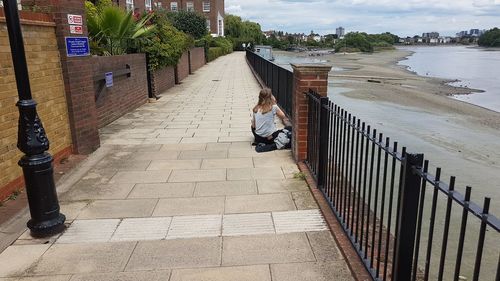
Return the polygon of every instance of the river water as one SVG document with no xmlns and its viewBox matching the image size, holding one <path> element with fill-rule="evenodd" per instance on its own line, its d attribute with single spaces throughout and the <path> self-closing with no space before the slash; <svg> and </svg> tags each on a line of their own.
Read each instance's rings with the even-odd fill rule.
<svg viewBox="0 0 500 281">
<path fill-rule="evenodd" d="M 485 196 L 492 197 L 491 211 L 498 216 L 500 211 L 500 172 L 500 132 L 486 128 L 481 128 L 469 123 L 461 116 L 428 111 L 423 109 L 374 100 L 357 99 L 349 94 L 354 91 L 348 87 L 354 83 L 365 83 L 358 81 L 342 79 L 331 77 L 329 81 L 328 95 L 335 103 L 388 136 L 397 141 L 411 152 L 422 152 L 431 163 L 431 172 L 437 167 L 443 167 L 443 177 L 448 183 L 450 175 L 457 175 L 457 190 L 464 195 L 464 186 L 473 185 L 473 200 L 481 205 Z M 483 268 L 480 280 L 493 281 L 499 254 L 500 236 L 492 231 L 488 232 L 483 261 Z M 471 280 L 475 250 L 479 225 L 477 219 L 470 219 L 466 237 L 466 255 L 461 273 Z M 441 244 L 444 209 L 446 198 L 441 195 L 438 199 L 438 221 L 436 226 L 431 275 L 431 279 L 435 280 Z M 446 272 L 448 277 L 453 270 L 454 260 L 457 247 L 457 240 L 461 211 L 455 206 L 452 213 L 452 222 L 448 247 L 450 253 L 447 257 Z M 286 53 L 275 54 L 277 65 L 290 69 L 289 63 L 314 62 L 325 62 L 317 58 L 307 58 L 300 54 Z M 489 79 L 489 83 L 480 86 L 471 82 L 470 87 L 490 90 L 488 92 L 469 95 L 466 97 L 481 96 L 478 100 L 484 101 L 490 99 L 490 103 L 481 105 L 491 107 L 495 100 L 500 102 L 500 92 L 491 90 L 498 86 Z M 456 79 L 442 74 L 441 70 L 426 70 L 421 58 L 419 63 L 419 49 L 407 62 L 412 63 L 412 70 L 420 74 L 423 71 L 443 78 Z M 452 47 L 448 51 L 452 50 L 476 53 L 483 55 L 480 50 L 460 47 Z M 428 232 L 429 209 L 427 207 L 424 215 L 423 234 Z M 432 193 L 426 192 L 426 202 L 430 202 Z M 439 52 L 446 53 L 445 48 L 432 48 Z M 428 243 L 426 235 L 422 240 L 422 247 Z M 484 53 L 497 57 L 500 53 Z M 339 67 L 332 72 L 343 72 Z M 431 52 L 422 47 L 422 52 Z M 433 62 L 443 62 L 436 58 Z M 477 69 L 480 63 L 475 61 Z M 425 253 L 425 249 L 421 248 L 421 253 Z M 465 81 L 464 76 L 457 76 Z"/>
<path fill-rule="evenodd" d="M 483 107 L 500 112 L 500 81 L 498 80 L 500 76 L 500 51 L 496 51 L 478 48 L 473 48 L 462 46 L 448 46 L 446 47 L 402 47 L 401 49 L 413 51 L 414 53 L 405 60 L 401 61 L 399 64 L 407 66 L 409 70 L 413 71 L 422 76 L 429 76 L 454 80 L 460 80 L 450 85 L 465 87 L 481 90 L 485 92 L 466 95 L 460 95 L 454 96 L 454 98 Z"/>
</svg>

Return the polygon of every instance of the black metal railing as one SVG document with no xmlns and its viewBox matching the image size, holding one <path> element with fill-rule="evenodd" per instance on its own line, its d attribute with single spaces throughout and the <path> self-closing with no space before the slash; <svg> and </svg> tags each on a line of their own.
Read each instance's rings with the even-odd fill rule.
<svg viewBox="0 0 500 281">
<path fill-rule="evenodd" d="M 450 178 L 449 185 L 441 181 L 441 169 L 437 168 L 433 176 L 429 172 L 429 161 L 424 159 L 424 154 L 409 154 L 404 147 L 399 150 L 397 141 L 392 143 L 390 139 L 335 104 L 326 97 L 321 97 L 311 90 L 307 95 L 309 104 L 307 164 L 318 185 L 374 280 L 414 281 L 419 280 L 500 280 L 500 221 L 493 215 L 489 214 L 490 198 L 485 198 L 482 207 L 471 201 L 471 188 L 467 186 L 465 197 L 455 190 L 455 177 Z"/>
<path fill-rule="evenodd" d="M 246 56 L 249 63 L 265 85 L 271 89 L 276 99 L 278 104 L 289 117 L 292 117 L 292 105 L 293 83 L 293 74 L 292 72 L 273 63 L 256 54 L 250 50 L 246 50 Z"/>
</svg>

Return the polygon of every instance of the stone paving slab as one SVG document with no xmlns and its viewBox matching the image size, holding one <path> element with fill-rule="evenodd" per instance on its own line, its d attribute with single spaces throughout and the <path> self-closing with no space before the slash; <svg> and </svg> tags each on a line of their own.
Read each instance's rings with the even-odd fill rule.
<svg viewBox="0 0 500 281">
<path fill-rule="evenodd" d="M 226 169 L 205 169 L 203 170 L 195 170 L 197 171 L 189 170 L 173 170 L 171 175 L 168 181 L 171 182 L 205 182 L 218 181 L 222 181 L 226 180 Z"/>
<path fill-rule="evenodd" d="M 195 183 L 158 183 L 156 184 L 136 184 L 128 196 L 128 198 L 133 199 L 143 199 L 152 198 L 150 199 L 159 198 L 173 198 L 192 197 L 195 189 Z"/>
<path fill-rule="evenodd" d="M 26 273 L 36 275 L 52 275 L 65 274 L 88 273 L 100 273 L 119 272 L 123 270 L 137 242 L 122 242 L 120 243 L 76 244 L 53 244 L 50 248 Z"/>
<path fill-rule="evenodd" d="M 301 262 L 316 261 L 305 234 L 286 234 L 284 235 L 259 235 L 232 237 L 224 237 L 222 261 L 222 266 L 263 264 Z"/>
<path fill-rule="evenodd" d="M 129 272 L 110 273 L 98 274 L 82 274 L 73 276 L 70 281 L 163 281 L 168 280 L 171 274 L 171 270 L 163 270 L 159 271 L 151 271 Z"/>
<path fill-rule="evenodd" d="M 129 218 L 123 220 L 113 234 L 113 236 L 110 241 L 114 242 L 121 241 L 131 241 L 154 240 L 160 240 L 165 238 L 170 226 L 171 226 L 172 218 L 168 217 L 164 217 L 160 218 L 143 218 L 139 219 Z"/>
<path fill-rule="evenodd" d="M 222 238 L 200 238 L 198 239 L 185 239 L 139 242 L 126 267 L 126 271 L 151 270 L 182 268 L 212 267 L 220 265 L 222 246 Z"/>
<path fill-rule="evenodd" d="M 254 181 L 249 180 L 245 181 L 226 181 L 204 182 L 200 182 L 196 184 L 194 195 L 195 197 L 222 196 L 248 195 L 257 194 L 257 187 Z"/>
<path fill-rule="evenodd" d="M 151 163 L 147 168 L 148 171 L 159 171 L 164 170 L 162 171 L 175 170 L 186 170 L 190 169 L 195 170 L 200 169 L 200 168 L 202 164 L 202 160 L 198 159 L 196 160 L 155 160 L 151 161 Z"/>
<path fill-rule="evenodd" d="M 0 277 L 8 277 L 24 275 L 25 271 L 29 269 L 31 265 L 41 257 L 48 249 L 51 245 L 17 245 L 8 247 L 5 251 L 0 254 L 0 264 L 2 265 L 0 268 Z"/>
<path fill-rule="evenodd" d="M 231 168 L 227 170 L 228 176 L 227 176 L 228 180 L 246 180 L 255 179 L 253 180 L 260 179 L 284 179 L 284 175 L 282 171 L 279 167 L 268 167 L 266 168 Z"/>
<path fill-rule="evenodd" d="M 44 276 L 26 277 L 22 277 L 4 278 L 0 278 L 0 281 L 69 281 L 72 276 L 70 275 L 57 275 L 53 276 Z"/>
<path fill-rule="evenodd" d="M 264 195 L 257 195 L 235 196 L 227 196 L 226 201 L 225 213 L 229 214 L 234 213 L 247 213 L 256 212 L 279 211 L 283 211 L 296 210 L 295 206 L 293 202 L 288 194 L 268 194 Z"/>
<path fill-rule="evenodd" d="M 79 214 L 78 219 L 91 219 L 114 218 L 146 217 L 151 216 L 158 200 L 159 199 L 135 199 L 131 200 L 103 200 L 95 201 L 91 203 Z"/>
<path fill-rule="evenodd" d="M 256 266 L 226 267 L 218 267 L 198 269 L 174 269 L 171 276 L 170 281 L 220 281 L 271 281 L 270 271 L 268 265 L 258 265 Z"/>
<path fill-rule="evenodd" d="M 352 280 L 349 270 L 346 264 L 343 260 L 338 261 L 330 261 L 322 262 L 302 263 L 280 264 L 271 264 L 272 280 L 275 281 L 333 281 L 331 280 L 342 281 Z"/>
<path fill-rule="evenodd" d="M 224 205 L 225 197 L 199 197 L 197 198 L 186 198 L 164 199 L 160 199 L 153 213 L 153 216 L 165 216 L 188 215 L 220 214 L 224 213 Z"/>
<path fill-rule="evenodd" d="M 252 158 L 232 158 L 230 159 L 204 159 L 202 165 L 202 169 L 209 169 L 230 168 L 252 168 L 254 167 Z"/>
</svg>

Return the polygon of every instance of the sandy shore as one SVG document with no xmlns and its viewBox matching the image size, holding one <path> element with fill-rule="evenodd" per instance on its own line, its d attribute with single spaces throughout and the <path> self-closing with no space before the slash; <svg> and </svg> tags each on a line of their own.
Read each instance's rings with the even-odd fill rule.
<svg viewBox="0 0 500 281">
<path fill-rule="evenodd" d="M 359 99 L 384 101 L 406 106 L 413 107 L 433 113 L 443 113 L 462 116 L 471 122 L 495 129 L 500 129 L 500 113 L 450 98 L 449 95 L 470 94 L 474 89 L 452 87 L 446 84 L 453 81 L 436 78 L 419 76 L 396 63 L 411 55 L 411 51 L 398 50 L 367 54 L 339 54 L 316 57 L 335 67 L 346 69 L 343 71 L 331 71 L 329 80 L 336 79 L 345 81 L 339 85 L 354 90 L 344 95 Z M 293 54 L 297 56 L 307 56 L 304 54 Z M 378 82 L 368 82 L 373 79 Z"/>
</svg>

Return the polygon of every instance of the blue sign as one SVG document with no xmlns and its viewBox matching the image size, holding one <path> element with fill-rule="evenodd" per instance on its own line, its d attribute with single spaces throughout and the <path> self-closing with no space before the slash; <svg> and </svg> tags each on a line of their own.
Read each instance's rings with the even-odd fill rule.
<svg viewBox="0 0 500 281">
<path fill-rule="evenodd" d="M 106 74 L 105 72 L 105 77 L 106 87 L 108 88 L 113 86 L 113 73 L 111 72 L 107 72 Z"/>
<path fill-rule="evenodd" d="M 67 56 L 72 57 L 89 56 L 90 54 L 89 42 L 88 37 L 67 37 L 65 38 L 66 44 Z"/>
</svg>

